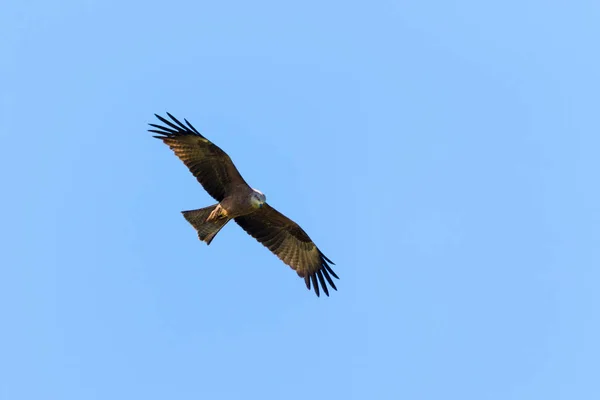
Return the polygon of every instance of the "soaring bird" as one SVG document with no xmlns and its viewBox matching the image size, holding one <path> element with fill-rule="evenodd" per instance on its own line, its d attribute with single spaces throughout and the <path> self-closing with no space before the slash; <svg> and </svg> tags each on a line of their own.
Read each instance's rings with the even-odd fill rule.
<svg viewBox="0 0 600 400">
<path fill-rule="evenodd" d="M 164 125 L 150 124 L 149 132 L 158 134 L 155 138 L 162 140 L 188 168 L 204 188 L 218 203 L 204 208 L 182 212 L 183 216 L 197 231 L 199 239 L 209 245 L 220 230 L 232 219 L 245 231 L 266 247 L 286 264 L 296 271 L 298 275 L 304 279 L 307 289 L 311 290 L 311 283 L 317 296 L 320 296 L 320 286 L 324 293 L 329 297 L 328 283 L 335 291 L 337 289 L 331 277 L 339 279 L 330 266 L 335 264 L 323 254 L 302 228 L 296 223 L 266 203 L 266 197 L 261 191 L 251 188 L 242 177 L 230 158 L 223 150 L 204 137 L 184 118 L 185 124 L 168 113 L 170 120 L 154 114 Z"/>
</svg>

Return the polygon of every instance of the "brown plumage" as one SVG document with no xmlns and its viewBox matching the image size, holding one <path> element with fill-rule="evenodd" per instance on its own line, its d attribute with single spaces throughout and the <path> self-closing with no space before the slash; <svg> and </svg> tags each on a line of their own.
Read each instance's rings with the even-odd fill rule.
<svg viewBox="0 0 600 400">
<path fill-rule="evenodd" d="M 187 127 L 177 120 L 171 114 L 167 113 L 177 125 L 156 114 L 157 118 L 169 127 L 152 124 L 148 125 L 159 129 L 151 129 L 150 132 L 157 133 L 163 136 L 153 136 L 160 139 L 172 149 L 177 157 L 182 160 L 206 191 L 217 201 L 222 201 L 226 195 L 232 191 L 232 186 L 239 185 L 247 185 L 228 155 L 222 150 L 204 137 L 186 120 Z"/>
<path fill-rule="evenodd" d="M 209 244 L 228 221 L 232 219 L 250 235 L 256 239 L 304 278 L 307 288 L 311 290 L 311 284 L 318 297 L 321 289 L 329 297 L 328 285 L 337 290 L 332 277 L 339 279 L 330 266 L 335 264 L 323 254 L 300 226 L 267 204 L 265 196 L 259 191 L 251 188 L 245 181 L 227 154 L 203 136 L 186 120 L 184 124 L 167 112 L 172 121 L 155 114 L 158 119 L 166 125 L 148 124 L 157 129 L 148 130 L 159 135 L 155 137 L 166 143 L 184 163 L 205 189 L 219 203 L 202 209 L 182 212 L 184 216 L 197 231 L 199 239 Z"/>
</svg>

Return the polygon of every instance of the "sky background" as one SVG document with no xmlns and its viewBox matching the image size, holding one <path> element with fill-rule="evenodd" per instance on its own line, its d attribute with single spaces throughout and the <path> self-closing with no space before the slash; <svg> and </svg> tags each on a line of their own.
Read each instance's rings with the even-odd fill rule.
<svg viewBox="0 0 600 400">
<path fill-rule="evenodd" d="M 0 400 L 170 399 L 600 399 L 599 293 L 600 267 L 600 72 L 600 4 L 596 1 L 251 1 L 7 1 L 0 12 L 0 173 L 3 190 L 0 199 Z M 168 112 L 191 121 L 207 137 L 228 152 L 247 181 L 267 194 L 269 203 L 299 223 L 336 264 L 339 291 L 318 299 L 296 274 L 234 224 L 228 225 L 207 248 L 179 212 L 215 203 L 168 148 L 145 131 L 154 114 Z"/>
</svg>

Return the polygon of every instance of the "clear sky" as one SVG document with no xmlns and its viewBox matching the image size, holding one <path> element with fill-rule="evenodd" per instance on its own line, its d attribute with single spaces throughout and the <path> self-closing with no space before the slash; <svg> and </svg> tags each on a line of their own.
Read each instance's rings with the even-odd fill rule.
<svg viewBox="0 0 600 400">
<path fill-rule="evenodd" d="M 0 15 L 0 171 L 2 185 L 0 243 L 0 400 L 169 399 L 600 399 L 600 291 L 600 119 L 600 4 L 596 1 L 227 1 L 36 1 L 4 1 Z M 171 151 L 145 131 L 154 114 L 168 112 L 191 121 L 207 137 L 228 152 L 248 182 L 267 195 L 269 203 L 299 223 L 336 264 L 339 291 L 318 299 L 288 267 L 234 224 L 228 225 L 207 248 L 179 212 L 215 203 Z"/>
</svg>

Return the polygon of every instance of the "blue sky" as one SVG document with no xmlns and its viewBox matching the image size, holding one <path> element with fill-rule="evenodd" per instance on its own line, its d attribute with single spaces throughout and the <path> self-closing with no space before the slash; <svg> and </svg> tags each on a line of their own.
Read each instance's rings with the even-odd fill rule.
<svg viewBox="0 0 600 400">
<path fill-rule="evenodd" d="M 600 191 L 598 186 L 600 135 L 600 61 L 598 55 L 600 5 L 592 1 L 552 1 L 190 2 L 119 1 L 8 2 L 0 16 L 0 168 L 4 190 L 1 197 L 0 362 L 0 399 L 336 399 L 600 399 L 599 369 Z M 235 225 L 227 226 L 207 248 L 179 213 L 214 203 L 170 150 L 145 131 L 154 114 L 168 112 L 191 121 L 206 136 L 229 153 L 247 181 L 267 194 L 269 203 L 299 223 L 335 263 L 341 279 L 333 296 L 317 298 L 290 269 Z"/>
</svg>

